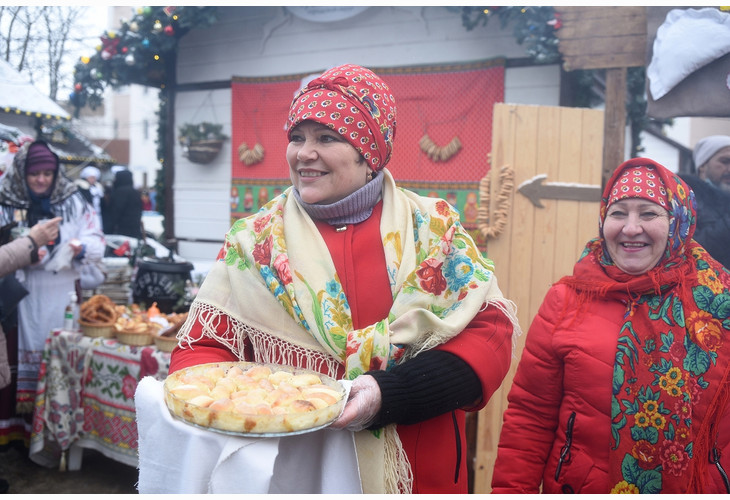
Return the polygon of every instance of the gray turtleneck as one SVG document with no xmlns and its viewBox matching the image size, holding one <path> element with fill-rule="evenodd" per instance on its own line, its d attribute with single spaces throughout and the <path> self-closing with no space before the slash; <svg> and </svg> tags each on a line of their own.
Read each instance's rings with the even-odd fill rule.
<svg viewBox="0 0 730 500">
<path fill-rule="evenodd" d="M 362 187 L 341 200 L 328 205 L 318 204 L 311 204 L 303 202 L 297 189 L 293 189 L 294 196 L 298 202 L 314 220 L 320 220 L 332 225 L 354 224 L 366 220 L 371 214 L 374 207 L 381 197 L 384 175 L 376 175 L 373 179 Z"/>
</svg>

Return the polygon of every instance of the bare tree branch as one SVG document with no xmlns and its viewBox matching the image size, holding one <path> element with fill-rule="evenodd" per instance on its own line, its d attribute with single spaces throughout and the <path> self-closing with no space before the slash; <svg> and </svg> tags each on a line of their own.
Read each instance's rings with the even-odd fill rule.
<svg viewBox="0 0 730 500">
<path fill-rule="evenodd" d="M 57 100 L 59 90 L 73 84 L 73 53 L 88 49 L 89 41 L 95 37 L 81 31 L 85 13 L 89 10 L 87 6 L 68 6 L 62 5 L 28 6 L 0 6 L 0 55 L 31 82 L 48 91 L 49 98 Z"/>
</svg>

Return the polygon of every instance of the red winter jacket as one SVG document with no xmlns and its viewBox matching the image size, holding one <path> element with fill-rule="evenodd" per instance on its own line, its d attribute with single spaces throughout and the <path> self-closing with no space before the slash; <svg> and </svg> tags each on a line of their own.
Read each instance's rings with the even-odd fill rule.
<svg viewBox="0 0 730 500">
<path fill-rule="evenodd" d="M 378 203 L 367 221 L 353 225 L 348 225 L 346 230 L 338 232 L 333 226 L 323 223 L 316 223 L 328 247 L 351 309 L 354 329 L 362 328 L 386 317 L 392 305 L 392 299 L 382 246 L 372 244 L 381 241 L 379 226 L 382 203 Z M 467 452 L 464 411 L 460 410 L 411 425 L 399 425 L 397 429 L 414 474 L 413 493 L 468 493 Z M 475 411 L 484 407 L 491 396 L 499 387 L 510 365 L 512 326 L 508 318 L 493 306 L 478 314 L 461 334 L 436 348 L 450 352 L 468 363 L 481 381 L 483 398 L 478 405 L 467 410 Z M 211 362 L 236 360 L 235 355 L 216 342 L 207 338 L 196 342 L 194 351 L 176 348 L 172 355 L 170 372 L 192 365 Z M 200 336 L 201 324 L 195 323 L 190 335 L 195 338 Z"/>
<path fill-rule="evenodd" d="M 508 396 L 509 404 L 505 414 L 492 481 L 492 493 L 538 493 L 542 482 L 542 492 L 550 494 L 567 493 L 610 494 L 608 470 L 613 369 L 618 337 L 626 307 L 623 302 L 608 299 L 590 303 L 577 321 L 572 322 L 576 310 L 568 310 L 558 327 L 558 319 L 567 299 L 571 305 L 576 303 L 575 291 L 564 285 L 555 285 L 548 292 L 528 332 L 523 353 Z M 708 492 L 727 493 L 719 468 L 730 472 L 730 416 L 726 413 L 718 436 L 718 449 L 725 458 L 718 466 L 712 464 L 708 467 L 709 475 L 705 480 Z M 698 419 L 704 414 L 705 409 L 701 404 L 693 408 Z"/>
</svg>

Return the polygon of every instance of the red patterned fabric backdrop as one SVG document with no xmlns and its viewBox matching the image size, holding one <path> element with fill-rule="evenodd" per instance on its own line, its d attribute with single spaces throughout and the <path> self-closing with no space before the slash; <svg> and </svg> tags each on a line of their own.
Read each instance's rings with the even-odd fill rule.
<svg viewBox="0 0 730 500">
<path fill-rule="evenodd" d="M 399 185 L 422 194 L 444 198 L 461 211 L 463 224 L 474 236 L 483 249 L 484 243 L 476 228 L 479 180 L 487 174 L 491 141 L 492 107 L 504 99 L 504 58 L 467 64 L 392 68 L 370 68 L 391 86 L 398 110 L 393 156 L 388 166 Z M 306 74 L 269 78 L 234 78 L 232 85 L 232 165 L 231 220 L 252 214 L 264 203 L 290 185 L 285 153 L 287 142 L 284 125 L 291 100 Z"/>
</svg>

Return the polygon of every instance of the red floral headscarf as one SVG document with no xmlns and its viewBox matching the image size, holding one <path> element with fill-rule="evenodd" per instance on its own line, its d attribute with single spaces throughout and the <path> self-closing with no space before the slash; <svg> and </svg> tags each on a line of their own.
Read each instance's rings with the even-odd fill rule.
<svg viewBox="0 0 730 500">
<path fill-rule="evenodd" d="M 601 202 L 599 237 L 589 242 L 571 274 L 560 281 L 577 291 L 580 315 L 591 310 L 591 303 L 606 300 L 619 300 L 627 305 L 619 331 L 596 332 L 617 337 L 617 347 L 613 372 L 610 429 L 609 474 L 611 493 L 703 493 L 707 476 L 708 459 L 715 437 L 712 433 L 730 402 L 730 306 L 730 274 L 699 245 L 692 239 L 696 217 L 694 195 L 679 177 L 658 163 L 645 158 L 635 158 L 620 165 L 608 182 Z M 630 275 L 620 270 L 613 262 L 605 247 L 602 228 L 617 180 L 624 178 L 628 169 L 632 178 L 648 179 L 648 173 L 656 174 L 656 182 L 665 188 L 670 224 L 665 254 L 653 269 L 641 275 Z"/>
<path fill-rule="evenodd" d="M 369 69 L 357 65 L 347 64 L 330 69 L 310 82 L 297 93 L 291 105 L 286 130 L 289 138 L 294 127 L 304 120 L 311 120 L 327 126 L 341 135 L 363 156 L 373 170 L 381 170 L 388 162 L 392 154 L 396 125 L 396 109 L 395 100 L 387 84 Z"/>
<path fill-rule="evenodd" d="M 620 199 L 631 198 L 641 198 L 658 204 L 668 211 L 670 216 L 670 225 L 667 245 L 664 255 L 657 265 L 649 274 L 661 273 L 661 266 L 671 261 L 676 265 L 687 259 L 686 252 L 694 234 L 696 225 L 696 203 L 694 194 L 683 180 L 660 164 L 648 158 L 633 158 L 623 163 L 616 169 L 606 185 L 601 201 L 599 225 L 599 239 L 588 244 L 596 246 L 600 244 L 601 250 L 596 252 L 607 273 L 622 281 L 629 276 L 617 269 L 606 249 L 603 233 L 603 226 L 609 205 Z"/>
<path fill-rule="evenodd" d="M 613 176 L 616 180 L 612 185 L 608 206 L 617 201 L 630 198 L 640 198 L 660 205 L 666 210 L 668 207 L 666 196 L 666 189 L 663 181 L 657 173 L 656 169 L 651 165 L 655 162 L 649 160 L 645 161 L 638 159 L 637 160 L 630 160 L 635 163 L 641 162 L 640 168 L 625 167 Z"/>
</svg>

